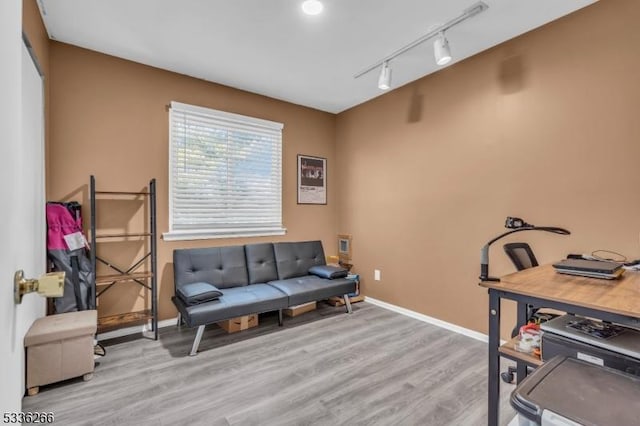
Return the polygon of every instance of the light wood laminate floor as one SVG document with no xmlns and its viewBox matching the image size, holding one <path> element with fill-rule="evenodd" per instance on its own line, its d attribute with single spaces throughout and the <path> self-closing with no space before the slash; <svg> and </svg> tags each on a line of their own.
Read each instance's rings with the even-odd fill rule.
<svg viewBox="0 0 640 426">
<path fill-rule="evenodd" d="M 279 328 L 276 315 L 260 316 L 260 327 L 229 335 L 216 325 L 207 327 L 197 357 L 187 357 L 196 329 L 169 327 L 161 329 L 159 342 L 142 338 L 107 341 L 107 355 L 100 360 L 92 381 L 72 380 L 42 388 L 39 395 L 23 398 L 23 411 L 54 412 L 57 425 L 293 425 L 486 425 L 487 395 L 487 344 L 366 303 L 354 304 L 354 314 L 346 314 L 343 307 L 332 307 L 319 302 L 319 309 L 296 318 L 285 318 L 285 327 Z M 513 387 L 504 384 L 500 424 L 506 424 L 515 414 L 508 404 L 508 394 Z"/>
</svg>

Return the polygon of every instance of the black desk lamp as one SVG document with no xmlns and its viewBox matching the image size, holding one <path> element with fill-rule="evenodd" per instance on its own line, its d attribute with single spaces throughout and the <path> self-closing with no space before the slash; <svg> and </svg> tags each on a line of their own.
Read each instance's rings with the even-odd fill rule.
<svg viewBox="0 0 640 426">
<path fill-rule="evenodd" d="M 481 250 L 481 272 L 479 277 L 481 281 L 500 281 L 499 278 L 489 277 L 489 248 L 491 244 L 506 236 L 517 232 L 533 230 L 549 232 L 562 235 L 570 235 L 570 231 L 563 228 L 543 226 L 536 226 L 526 223 L 523 219 L 512 217 L 507 217 L 505 223 L 505 228 L 511 229 L 510 230 L 494 238 L 484 245 Z"/>
</svg>

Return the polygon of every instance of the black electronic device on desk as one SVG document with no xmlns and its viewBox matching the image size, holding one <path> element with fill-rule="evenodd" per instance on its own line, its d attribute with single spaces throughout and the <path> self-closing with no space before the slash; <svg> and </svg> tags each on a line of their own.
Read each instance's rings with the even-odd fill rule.
<svg viewBox="0 0 640 426">
<path fill-rule="evenodd" d="M 541 348 L 543 361 L 547 361 L 557 355 L 569 356 L 599 365 L 614 368 L 640 377 L 640 331 L 630 328 L 578 316 L 567 314 L 541 324 L 541 328 L 543 332 Z"/>
<path fill-rule="evenodd" d="M 615 262 L 580 259 L 570 258 L 572 259 L 565 259 L 552 265 L 557 272 L 565 274 L 582 276 L 594 278 L 609 279 L 617 279 L 624 273 L 624 269 L 621 264 Z"/>
</svg>

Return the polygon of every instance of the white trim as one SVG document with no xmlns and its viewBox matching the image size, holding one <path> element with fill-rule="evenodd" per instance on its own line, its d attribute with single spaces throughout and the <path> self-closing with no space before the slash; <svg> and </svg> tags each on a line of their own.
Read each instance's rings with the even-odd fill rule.
<svg viewBox="0 0 640 426">
<path fill-rule="evenodd" d="M 449 330 L 486 343 L 488 342 L 488 336 L 482 333 L 469 329 L 435 318 L 404 308 L 367 296 L 366 295 L 364 301 L 371 304 L 412 318 L 427 323 Z M 97 335 L 97 341 L 116 338 L 140 333 L 145 334 L 151 332 L 147 323 L 146 325 L 129 327 L 103 333 Z M 164 320 L 158 322 L 158 329 L 176 325 L 177 317 Z M 506 343 L 501 338 L 501 344 Z"/>
<path fill-rule="evenodd" d="M 169 153 L 168 154 L 169 161 L 167 166 L 168 172 L 168 185 L 167 189 L 168 199 L 169 232 L 170 234 L 173 230 L 173 203 L 173 173 L 172 168 L 174 163 L 173 148 L 173 142 L 172 138 L 173 132 L 173 119 L 172 112 L 170 109 L 168 120 L 169 121 L 168 146 Z"/>
<path fill-rule="evenodd" d="M 430 324 L 452 331 L 483 342 L 488 343 L 488 336 L 482 333 L 469 329 L 432 317 L 404 308 L 366 296 L 364 301 L 380 307 Z"/>
<path fill-rule="evenodd" d="M 96 338 L 98 341 L 116 338 L 131 335 L 137 334 L 141 333 L 146 335 L 149 333 L 151 333 L 149 324 L 145 324 L 140 326 L 135 326 L 123 328 L 116 330 L 98 334 Z M 177 323 L 177 317 L 169 319 L 163 320 L 158 322 L 158 329 L 163 328 L 171 326 L 175 326 Z"/>
<path fill-rule="evenodd" d="M 211 118 L 212 116 L 217 119 L 226 121 L 232 123 L 243 125 L 249 124 L 252 126 L 258 126 L 268 129 L 272 129 L 280 131 L 284 128 L 284 124 L 279 122 L 227 112 L 204 107 L 186 104 L 174 101 L 171 101 L 171 109 L 175 109 L 176 111 L 187 112 L 194 114 L 201 115 L 207 118 Z"/>
<path fill-rule="evenodd" d="M 191 240 L 227 238 L 254 237 L 278 235 L 285 235 L 287 230 L 286 228 L 277 228 L 275 229 L 248 229 L 243 231 L 239 229 L 227 230 L 208 230 L 180 231 L 171 231 L 163 233 L 162 236 L 163 240 L 168 241 Z"/>
</svg>

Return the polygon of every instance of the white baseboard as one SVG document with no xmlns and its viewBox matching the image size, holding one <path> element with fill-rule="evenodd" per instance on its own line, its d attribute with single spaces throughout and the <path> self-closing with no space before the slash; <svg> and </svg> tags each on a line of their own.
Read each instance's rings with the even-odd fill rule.
<svg viewBox="0 0 640 426">
<path fill-rule="evenodd" d="M 488 342 L 488 336 L 482 333 L 469 329 L 401 307 L 367 296 L 365 296 L 365 301 L 372 304 L 391 311 L 449 330 L 486 343 Z M 148 324 L 144 325 L 129 327 L 103 333 L 97 334 L 97 341 L 116 338 L 140 333 L 145 334 L 150 333 Z M 158 328 L 173 326 L 177 324 L 177 317 L 158 321 Z"/>
<path fill-rule="evenodd" d="M 142 333 L 143 335 L 147 335 L 151 333 L 149 324 L 141 325 L 123 328 L 112 331 L 101 333 L 96 336 L 98 341 L 116 338 L 136 334 Z M 162 328 L 175 325 L 177 324 L 177 317 L 169 319 L 163 320 L 158 322 L 158 328 Z"/>
<path fill-rule="evenodd" d="M 366 296 L 364 301 L 380 307 L 430 324 L 449 330 L 486 343 L 488 342 L 488 336 L 482 333 L 469 329 L 435 318 L 401 307 Z"/>
</svg>

